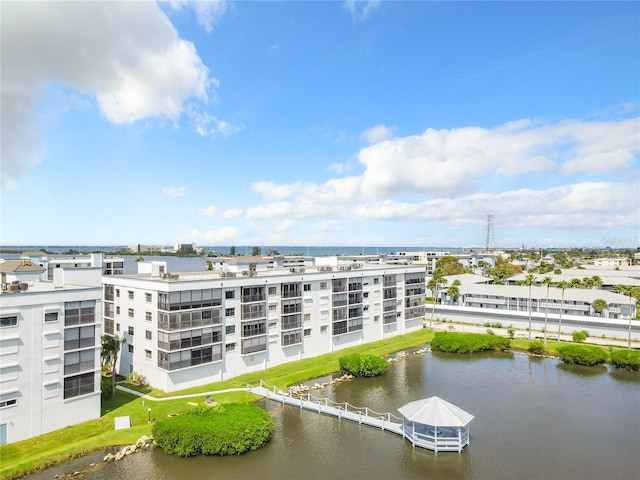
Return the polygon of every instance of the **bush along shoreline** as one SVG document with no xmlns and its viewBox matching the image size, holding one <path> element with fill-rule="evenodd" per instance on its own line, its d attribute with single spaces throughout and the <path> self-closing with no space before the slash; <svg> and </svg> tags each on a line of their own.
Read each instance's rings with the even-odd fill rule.
<svg viewBox="0 0 640 480">
<path fill-rule="evenodd" d="M 266 411 L 255 405 L 235 403 L 211 406 L 198 406 L 182 415 L 160 420 L 154 423 L 152 430 L 153 436 L 156 446 L 162 448 L 165 453 L 185 457 L 200 455 L 215 455 L 222 456 L 243 454 L 261 448 L 271 439 L 275 426 L 273 421 Z"/>
<path fill-rule="evenodd" d="M 494 335 L 450 332 L 437 332 L 431 343 L 431 349 L 434 351 L 449 353 L 470 354 L 485 351 L 509 351 L 511 344 L 510 339 Z"/>
<path fill-rule="evenodd" d="M 370 377 L 379 376 L 387 373 L 389 366 L 388 362 L 384 359 L 375 355 L 366 353 L 360 354 L 356 353 L 339 358 L 340 371 L 344 374 L 356 377 Z"/>
</svg>

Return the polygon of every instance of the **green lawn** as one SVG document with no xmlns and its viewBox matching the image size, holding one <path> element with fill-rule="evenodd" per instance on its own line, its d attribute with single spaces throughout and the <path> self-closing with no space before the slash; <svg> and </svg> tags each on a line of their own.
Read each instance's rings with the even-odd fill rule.
<svg viewBox="0 0 640 480">
<path fill-rule="evenodd" d="M 134 443 L 141 435 L 151 435 L 151 426 L 148 422 L 148 408 L 152 408 L 151 419 L 165 418 L 171 413 L 181 413 L 191 408 L 189 402 L 200 403 L 205 400 L 205 396 L 177 400 L 149 401 L 121 391 L 117 391 L 116 399 L 103 402 L 101 418 L 97 419 L 16 443 L 0 446 L 0 478 L 5 479 L 19 477 L 91 452 L 113 446 L 121 446 Z M 243 375 L 233 379 L 169 394 L 156 390 L 151 390 L 150 394 L 159 398 L 192 393 L 201 393 L 237 387 L 246 387 L 247 383 L 258 385 L 261 378 L 269 384 L 282 388 L 339 371 L 338 358 L 350 353 L 368 352 L 380 356 L 407 349 L 419 347 L 429 342 L 433 337 L 433 331 L 422 329 L 413 333 L 347 349 L 300 361 L 293 362 L 257 372 Z M 247 392 L 216 393 L 214 398 L 217 403 L 248 402 L 255 401 L 257 397 Z M 114 418 L 120 416 L 130 416 L 132 429 L 114 431 Z"/>
</svg>

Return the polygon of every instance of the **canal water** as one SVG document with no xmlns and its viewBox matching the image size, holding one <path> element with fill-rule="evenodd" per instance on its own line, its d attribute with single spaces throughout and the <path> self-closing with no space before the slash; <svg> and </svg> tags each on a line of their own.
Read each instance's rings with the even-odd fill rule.
<svg viewBox="0 0 640 480">
<path fill-rule="evenodd" d="M 437 453 L 417 448 L 401 437 L 369 427 L 266 401 L 260 403 L 273 417 L 276 427 L 273 438 L 265 448 L 243 456 L 179 458 L 166 455 L 159 448 L 135 454 L 122 461 L 108 464 L 88 472 L 83 478 L 94 480 L 281 479 L 633 479 L 640 478 L 640 374 L 630 372 L 564 365 L 553 359 L 538 359 L 515 353 L 481 354 L 467 356 L 430 353 L 423 355 L 411 355 L 391 365 L 387 376 L 370 379 L 356 379 L 326 389 L 317 394 L 357 406 L 366 406 L 376 411 L 397 413 L 396 409 L 411 401 L 437 395 L 476 416 L 470 425 L 471 443 L 460 453 Z M 30 478 L 47 479 L 78 467 L 60 466 Z"/>
</svg>

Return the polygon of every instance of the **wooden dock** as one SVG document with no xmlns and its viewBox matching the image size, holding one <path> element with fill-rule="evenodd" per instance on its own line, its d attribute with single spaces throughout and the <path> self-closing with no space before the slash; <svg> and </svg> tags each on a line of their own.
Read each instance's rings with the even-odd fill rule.
<svg viewBox="0 0 640 480">
<path fill-rule="evenodd" d="M 400 435 L 405 437 L 405 430 L 402 418 L 390 413 L 378 413 L 366 407 L 356 407 L 346 403 L 337 403 L 327 398 L 317 398 L 308 393 L 295 396 L 288 392 L 279 391 L 274 387 L 269 387 L 261 381 L 261 385 L 257 387 L 247 386 L 248 391 L 279 403 L 323 414 L 369 426 Z"/>
</svg>

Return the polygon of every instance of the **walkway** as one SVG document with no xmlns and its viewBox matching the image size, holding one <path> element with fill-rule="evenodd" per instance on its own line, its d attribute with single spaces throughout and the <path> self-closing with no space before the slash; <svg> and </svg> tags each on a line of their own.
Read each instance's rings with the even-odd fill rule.
<svg viewBox="0 0 640 480">
<path fill-rule="evenodd" d="M 247 388 L 232 388 L 207 392 L 172 396 L 168 397 L 157 397 L 146 394 L 129 388 L 121 385 L 117 385 L 116 388 L 122 391 L 142 398 L 146 400 L 155 401 L 165 401 L 172 400 L 193 398 L 198 397 L 205 397 L 218 394 L 232 392 L 244 392 L 248 391 Z"/>
<path fill-rule="evenodd" d="M 323 414 L 339 418 L 382 429 L 382 430 L 404 436 L 404 429 L 401 417 L 388 413 L 378 413 L 366 407 L 356 407 L 346 403 L 337 403 L 327 398 L 317 398 L 308 393 L 296 397 L 289 393 L 279 391 L 274 387 L 270 387 L 262 382 L 258 387 L 247 386 L 247 390 L 250 392 L 280 403 Z M 391 420 L 393 419 L 399 420 L 400 423 Z"/>
</svg>

